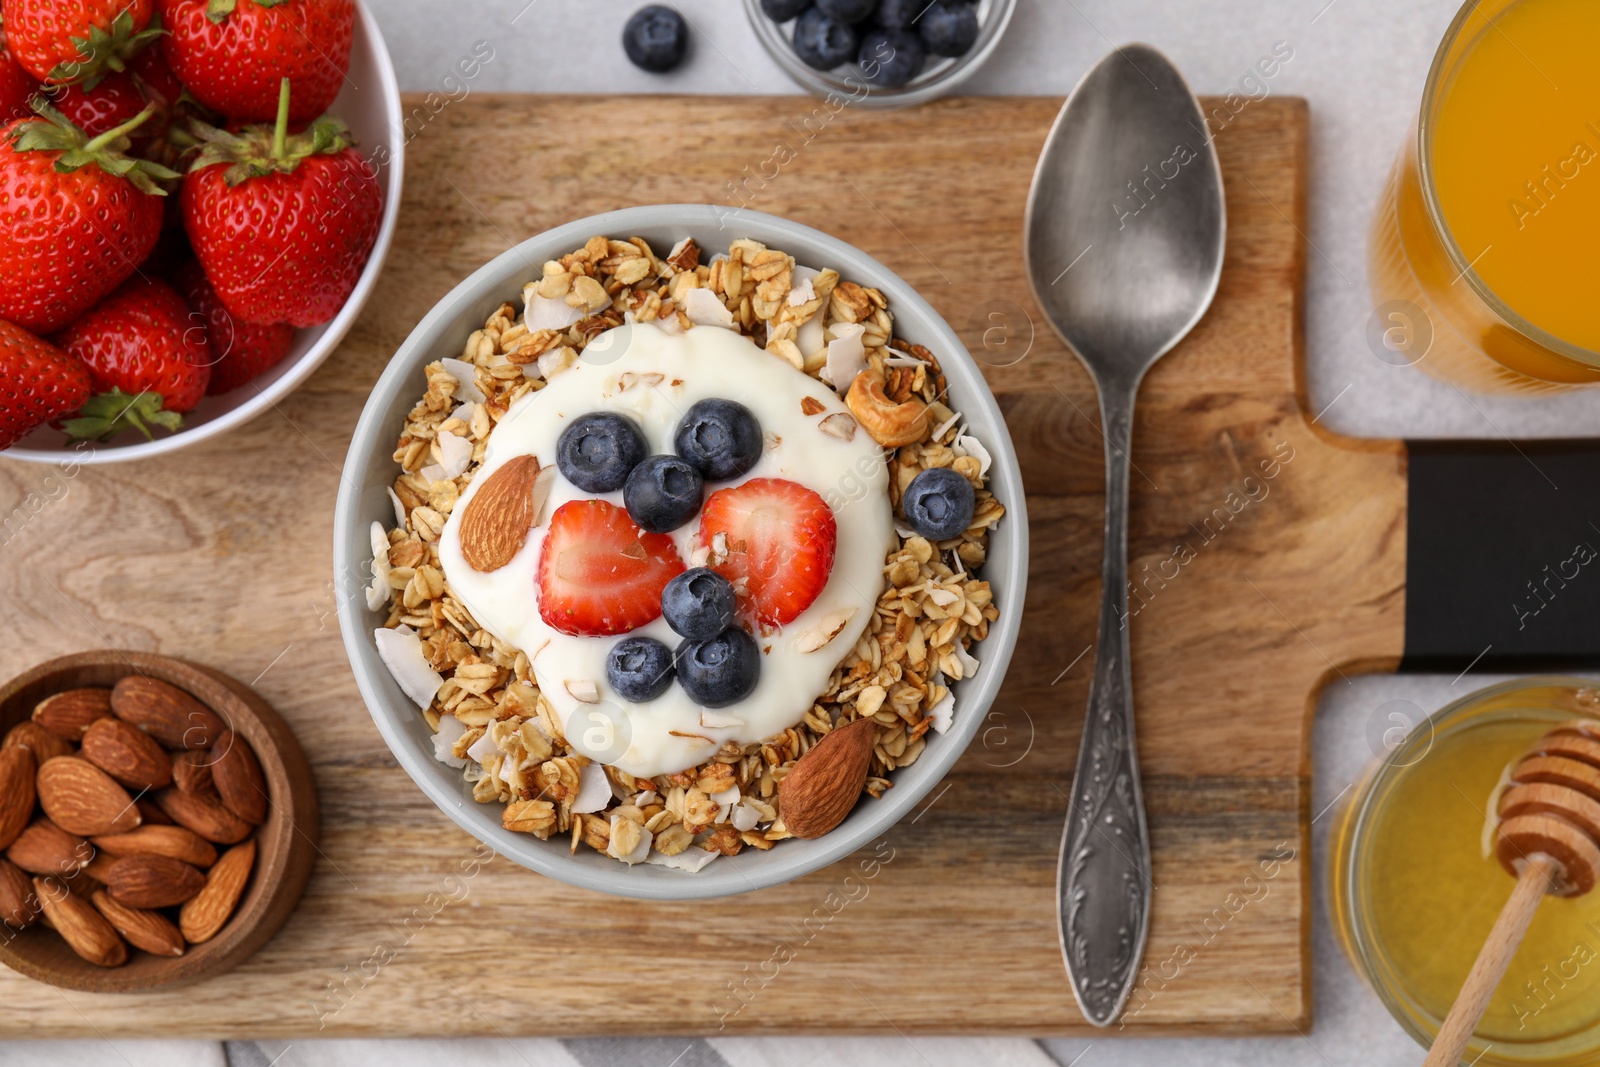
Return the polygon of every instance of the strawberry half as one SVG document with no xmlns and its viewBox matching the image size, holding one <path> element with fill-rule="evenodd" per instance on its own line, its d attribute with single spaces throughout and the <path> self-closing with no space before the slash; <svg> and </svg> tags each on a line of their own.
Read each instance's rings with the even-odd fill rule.
<svg viewBox="0 0 1600 1067">
<path fill-rule="evenodd" d="M 76 410 L 89 398 L 91 385 L 90 372 L 80 361 L 12 323 L 0 319 L 0 449 L 8 448 L 37 427 Z"/>
<path fill-rule="evenodd" d="M 764 627 L 782 626 L 799 616 L 819 596 L 831 573 L 838 536 L 835 516 L 821 496 L 800 484 L 784 479 L 760 478 L 714 492 L 703 505 L 699 542 L 718 553 L 718 535 L 725 537 L 725 555 L 712 567 L 731 581 L 739 593 L 740 610 Z"/>
<path fill-rule="evenodd" d="M 555 630 L 575 636 L 605 636 L 625 633 L 651 622 L 661 614 L 661 594 L 668 582 L 686 569 L 670 536 L 643 532 L 622 508 L 603 500 L 587 499 L 566 502 L 552 515 L 540 559 L 538 575 L 540 617 Z"/>
</svg>

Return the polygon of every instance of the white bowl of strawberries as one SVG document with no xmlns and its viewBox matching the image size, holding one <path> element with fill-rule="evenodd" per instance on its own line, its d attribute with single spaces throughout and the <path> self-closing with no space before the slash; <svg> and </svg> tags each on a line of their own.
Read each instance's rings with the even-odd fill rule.
<svg viewBox="0 0 1600 1067">
<path fill-rule="evenodd" d="M 371 294 L 394 233 L 402 186 L 404 139 L 399 90 L 388 52 L 371 13 L 356 0 L 0 0 L 0 343 L 0 456 L 44 463 L 115 462 L 162 454 L 225 432 L 275 405 L 314 371 L 343 339 Z"/>
</svg>

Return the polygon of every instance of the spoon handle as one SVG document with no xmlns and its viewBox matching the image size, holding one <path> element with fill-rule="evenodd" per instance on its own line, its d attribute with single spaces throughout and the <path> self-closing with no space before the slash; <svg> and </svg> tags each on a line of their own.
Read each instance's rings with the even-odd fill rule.
<svg viewBox="0 0 1600 1067">
<path fill-rule="evenodd" d="M 1148 934 L 1151 889 L 1149 841 L 1138 769 L 1129 662 L 1127 528 L 1132 417 L 1137 384 L 1120 389 L 1101 383 L 1100 398 L 1106 448 L 1107 485 L 1102 598 L 1095 666 L 1058 868 L 1058 908 L 1063 956 L 1077 1002 L 1088 1021 L 1098 1026 L 1110 1025 L 1120 1014 L 1134 986 Z"/>
</svg>

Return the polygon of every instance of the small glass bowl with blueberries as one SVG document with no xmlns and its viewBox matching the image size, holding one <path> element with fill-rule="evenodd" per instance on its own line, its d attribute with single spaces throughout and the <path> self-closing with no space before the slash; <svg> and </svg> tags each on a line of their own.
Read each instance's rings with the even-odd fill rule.
<svg viewBox="0 0 1600 1067">
<path fill-rule="evenodd" d="M 770 54 L 796 82 L 815 95 L 868 107 L 899 107 L 924 103 L 946 94 L 977 70 L 995 48 L 1013 14 L 1016 0 L 744 0 L 753 28 Z"/>
</svg>

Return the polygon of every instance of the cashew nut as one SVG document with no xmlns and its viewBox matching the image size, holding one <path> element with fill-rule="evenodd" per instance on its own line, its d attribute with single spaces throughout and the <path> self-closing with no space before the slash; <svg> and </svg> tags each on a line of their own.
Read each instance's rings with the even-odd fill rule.
<svg viewBox="0 0 1600 1067">
<path fill-rule="evenodd" d="M 846 398 L 847 405 L 858 421 L 879 444 L 889 447 L 897 447 L 920 441 L 926 433 L 929 413 L 927 405 L 913 397 L 897 404 L 888 398 L 885 391 L 886 383 L 882 372 L 870 367 L 859 373 L 851 383 Z"/>
</svg>

